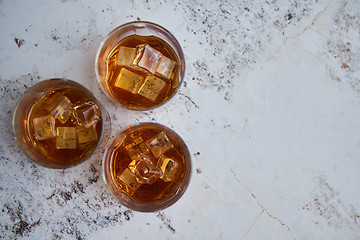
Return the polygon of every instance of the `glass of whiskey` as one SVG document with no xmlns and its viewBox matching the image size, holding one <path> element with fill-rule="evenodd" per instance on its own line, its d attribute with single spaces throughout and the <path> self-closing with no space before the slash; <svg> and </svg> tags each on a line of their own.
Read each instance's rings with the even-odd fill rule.
<svg viewBox="0 0 360 240">
<path fill-rule="evenodd" d="M 113 139 L 108 144 L 105 151 L 103 162 L 103 177 L 112 194 L 125 206 L 136 211 L 147 212 L 157 211 L 168 207 L 177 201 L 184 193 L 189 183 L 191 170 L 191 161 L 189 152 L 187 147 L 183 140 L 172 130 L 162 125 L 154 123 L 142 123 L 135 125 L 129 126 L 117 133 Z"/>
<path fill-rule="evenodd" d="M 33 86 L 24 93 L 18 102 L 13 117 L 13 128 L 17 144 L 26 155 L 34 162 L 49 168 L 65 168 L 79 164 L 93 154 L 98 145 L 105 147 L 110 134 L 110 117 L 107 111 L 98 101 L 91 92 L 81 85 L 73 81 L 64 79 L 49 79 L 38 83 Z"/>
<path fill-rule="evenodd" d="M 118 27 L 108 34 L 101 44 L 96 57 L 95 66 L 95 70 L 98 81 L 103 90 L 110 98 L 119 103 L 126 108 L 136 110 L 146 110 L 154 108 L 161 105 L 170 99 L 178 89 L 182 82 L 185 70 L 184 56 L 180 45 L 174 36 L 166 29 L 154 23 L 141 21 L 137 21 L 124 24 Z"/>
</svg>

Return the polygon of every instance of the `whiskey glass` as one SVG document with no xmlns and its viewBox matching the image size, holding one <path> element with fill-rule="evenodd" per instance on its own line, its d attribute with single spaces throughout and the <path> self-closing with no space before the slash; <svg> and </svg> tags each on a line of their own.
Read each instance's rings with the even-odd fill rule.
<svg viewBox="0 0 360 240">
<path fill-rule="evenodd" d="M 105 93 L 108 97 L 126 108 L 136 110 L 148 110 L 160 106 L 172 98 L 177 91 L 183 81 L 185 69 L 185 62 L 183 52 L 179 43 L 171 33 L 160 25 L 151 22 L 139 21 L 124 24 L 112 30 L 102 42 L 97 53 L 95 63 L 95 70 L 98 82 Z"/>
<path fill-rule="evenodd" d="M 53 168 L 67 168 L 78 164 L 89 158 L 98 149 L 104 148 L 110 135 L 110 117 L 107 111 L 88 89 L 74 81 L 61 78 L 55 78 L 42 81 L 34 85 L 25 92 L 19 100 L 14 112 L 12 124 L 17 144 L 24 153 L 29 158 L 34 162 L 46 167 Z"/>
<path fill-rule="evenodd" d="M 175 203 L 184 193 L 189 183 L 191 172 L 191 161 L 190 154 L 186 145 L 179 135 L 169 128 L 159 124 L 153 123 L 142 123 L 129 126 L 118 132 L 112 140 L 110 140 L 106 148 L 103 160 L 103 178 L 113 196 L 119 200 L 122 205 L 134 210 L 144 212 L 151 212 L 160 210 L 168 207 Z"/>
</svg>

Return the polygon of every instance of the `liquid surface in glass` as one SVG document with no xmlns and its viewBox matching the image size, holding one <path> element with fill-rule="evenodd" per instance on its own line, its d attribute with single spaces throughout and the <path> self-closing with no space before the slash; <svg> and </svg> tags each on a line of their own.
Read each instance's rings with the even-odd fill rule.
<svg viewBox="0 0 360 240">
<path fill-rule="evenodd" d="M 43 153 L 48 160 L 45 161 L 56 162 L 57 166 L 61 165 L 66 166 L 79 162 L 88 156 L 95 148 L 101 136 L 102 130 L 102 117 L 98 105 L 83 91 L 74 87 L 66 86 L 68 87 L 54 88 L 42 93 L 41 97 L 31 108 L 25 121 L 27 125 L 28 136 L 34 148 Z"/>
<path fill-rule="evenodd" d="M 112 159 L 112 166 L 111 168 L 113 179 L 117 186 L 119 188 L 137 203 L 156 203 L 165 201 L 176 195 L 180 185 L 184 184 L 186 173 L 186 159 L 184 146 L 180 138 L 176 135 L 166 130 L 145 125 L 126 134 L 122 141 L 117 144 L 110 156 Z"/>
<path fill-rule="evenodd" d="M 113 98 L 126 107 L 137 109 L 151 108 L 161 104 L 174 94 L 178 87 L 179 83 L 179 61 L 173 49 L 163 40 L 155 36 L 142 36 L 134 35 L 125 38 L 118 43 L 110 53 L 107 59 L 107 72 L 106 77 L 109 91 Z"/>
</svg>

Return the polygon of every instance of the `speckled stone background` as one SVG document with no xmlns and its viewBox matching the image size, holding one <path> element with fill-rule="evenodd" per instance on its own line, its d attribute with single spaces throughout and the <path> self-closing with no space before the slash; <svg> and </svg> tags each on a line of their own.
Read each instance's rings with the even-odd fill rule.
<svg viewBox="0 0 360 240">
<path fill-rule="evenodd" d="M 360 239 L 360 53 L 360 1 L 290 0 L 201 1 L 197 0 L 126 1 L 110 0 L 99 1 L 55 0 L 16 1 L 0 0 L 0 201 L 0 238 L 9 239 Z M 86 162 L 70 169 L 54 170 L 37 166 L 24 156 L 15 144 L 11 121 L 15 104 L 24 91 L 37 82 L 52 77 L 64 77 L 75 80 L 89 88 L 104 104 L 110 113 L 112 122 L 112 134 L 129 124 L 146 121 L 157 122 L 173 128 L 186 141 L 192 154 L 193 167 L 191 183 L 185 194 L 177 203 L 166 210 L 154 213 L 138 213 L 121 206 L 109 193 L 101 177 L 101 151 Z M 138 18 L 161 24 L 175 35 L 183 48 L 186 59 L 186 75 L 180 91 L 170 102 L 155 110 L 143 112 L 126 110 L 109 101 L 99 88 L 94 71 L 94 59 L 99 44 L 109 31 L 121 24 Z"/>
</svg>

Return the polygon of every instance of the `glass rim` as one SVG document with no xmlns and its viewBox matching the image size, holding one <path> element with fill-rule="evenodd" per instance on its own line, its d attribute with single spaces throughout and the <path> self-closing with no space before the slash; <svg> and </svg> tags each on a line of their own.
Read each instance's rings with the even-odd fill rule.
<svg viewBox="0 0 360 240">
<path fill-rule="evenodd" d="M 156 23 L 149 21 L 137 20 L 139 21 L 133 21 L 124 23 L 116 27 L 109 32 L 104 38 L 101 42 L 97 50 L 95 58 L 95 73 L 98 84 L 107 97 L 113 102 L 117 104 L 126 109 L 137 111 L 149 111 L 157 108 L 163 105 L 168 102 L 176 95 L 177 95 L 180 89 L 183 84 L 184 79 L 186 70 L 186 65 L 184 53 L 180 44 L 176 37 L 168 30 L 164 27 Z M 102 49 L 103 49 L 104 45 L 108 39 L 120 29 L 129 26 L 136 24 L 148 24 L 153 26 L 163 31 L 170 36 L 176 47 L 179 52 L 179 59 L 183 60 L 182 72 L 182 76 L 180 80 L 176 90 L 168 99 L 161 103 L 157 105 L 152 107 L 140 108 L 132 108 L 125 105 L 115 100 L 104 88 L 103 84 L 101 83 L 100 76 L 98 70 L 98 66 L 99 62 L 98 60 Z"/>
</svg>

